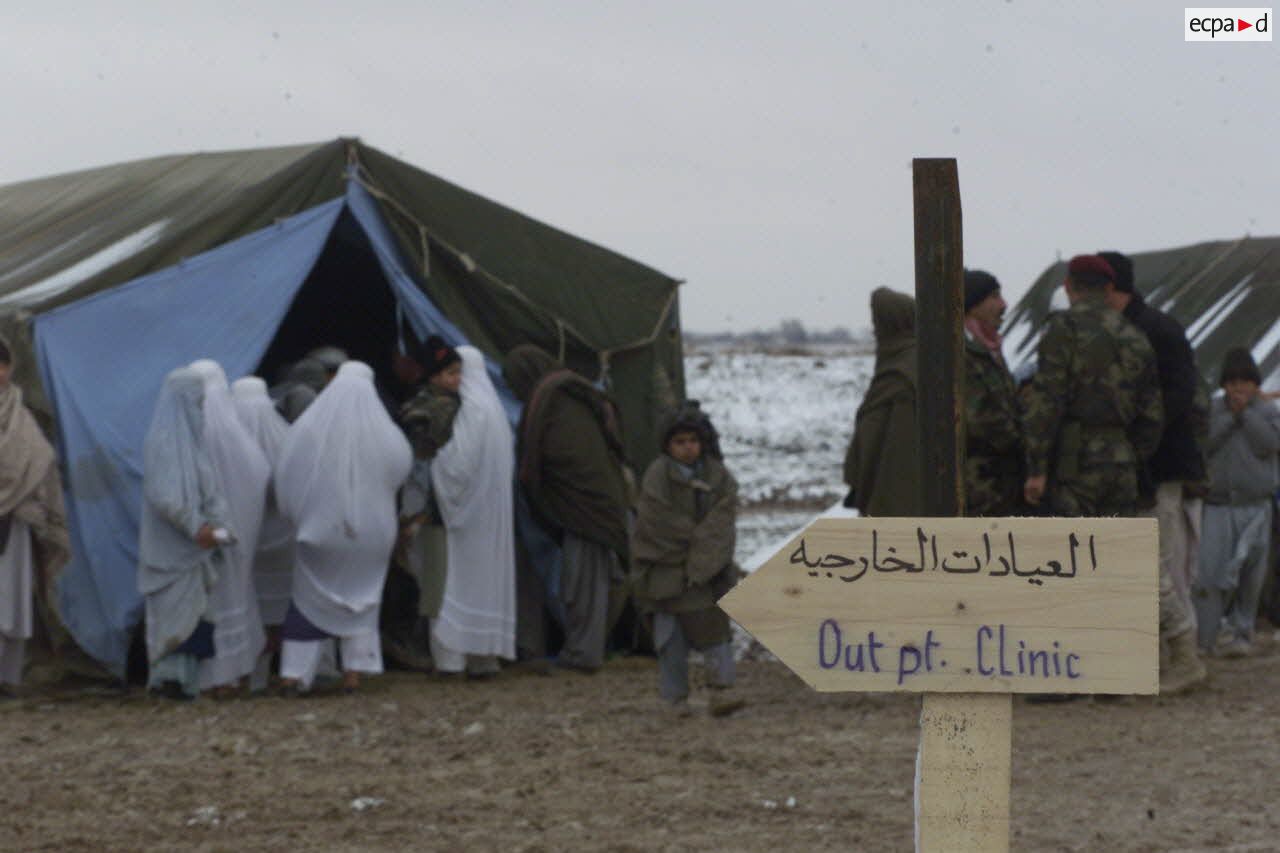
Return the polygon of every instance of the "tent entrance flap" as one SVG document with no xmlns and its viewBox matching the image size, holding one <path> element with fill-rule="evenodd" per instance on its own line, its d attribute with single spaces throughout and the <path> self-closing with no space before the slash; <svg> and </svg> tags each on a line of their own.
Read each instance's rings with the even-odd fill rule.
<svg viewBox="0 0 1280 853">
<path fill-rule="evenodd" d="M 339 217 L 320 257 L 298 292 L 255 372 L 272 384 L 280 382 L 291 365 L 319 346 L 335 346 L 345 351 L 350 358 L 365 362 L 374 369 L 378 388 L 398 402 L 408 391 L 399 385 L 391 371 L 391 357 L 397 342 L 397 300 L 365 233 L 348 210 Z"/>
</svg>

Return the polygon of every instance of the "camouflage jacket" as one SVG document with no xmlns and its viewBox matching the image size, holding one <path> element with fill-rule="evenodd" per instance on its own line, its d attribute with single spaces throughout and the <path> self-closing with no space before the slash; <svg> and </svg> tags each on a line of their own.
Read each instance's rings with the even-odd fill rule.
<svg viewBox="0 0 1280 853">
<path fill-rule="evenodd" d="M 1027 392 L 1023 429 L 1027 451 L 1028 476 L 1050 474 L 1061 483 L 1079 480 L 1093 468 L 1118 467 L 1135 469 L 1157 449 L 1163 428 L 1163 409 L 1154 353 L 1145 335 L 1099 298 L 1087 297 L 1049 318 L 1038 348 L 1038 370 Z"/>
<path fill-rule="evenodd" d="M 1021 415 L 1015 382 L 1008 369 L 980 342 L 966 335 L 965 348 L 965 516 L 1017 515 L 1023 482 L 1024 449 L 1021 428 Z"/>
<path fill-rule="evenodd" d="M 400 408 L 400 422 L 417 458 L 424 459 L 433 458 L 441 447 L 452 437 L 453 423 L 461 403 L 459 395 L 437 389 L 428 384 L 421 387 L 415 395 Z"/>
</svg>

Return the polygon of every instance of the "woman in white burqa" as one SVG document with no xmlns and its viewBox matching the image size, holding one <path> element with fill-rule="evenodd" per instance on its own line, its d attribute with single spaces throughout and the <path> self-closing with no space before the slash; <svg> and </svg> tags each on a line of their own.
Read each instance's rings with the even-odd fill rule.
<svg viewBox="0 0 1280 853">
<path fill-rule="evenodd" d="M 281 661 L 281 677 L 286 688 L 308 690 L 320 661 L 323 639 L 338 637 L 344 689 L 355 690 L 361 673 L 381 673 L 382 663 L 378 621 L 383 586 L 398 532 L 396 492 L 412 470 L 412 450 L 400 429 L 390 419 L 375 389 L 370 366 L 352 360 L 343 364 L 332 381 L 290 428 L 276 466 L 274 482 L 277 505 L 298 531 L 291 603 L 284 622 Z"/>
<path fill-rule="evenodd" d="M 513 511 L 514 440 L 507 417 L 486 370 L 483 355 L 472 346 L 457 348 L 462 360 L 461 401 L 450 438 L 432 462 L 431 473 L 436 498 L 447 532 L 447 572 L 442 607 L 432 627 L 432 653 L 436 668 L 444 673 L 466 670 L 477 677 L 496 672 L 496 657 L 515 659 L 516 598 Z"/>
<path fill-rule="evenodd" d="M 213 360 L 194 361 L 191 366 L 204 380 L 205 442 L 221 491 L 227 502 L 227 526 L 233 539 L 221 548 L 223 560 L 218 579 L 211 591 L 210 619 L 214 625 L 215 656 L 201 663 L 200 681 L 202 689 L 213 689 L 224 695 L 238 689 L 242 680 L 253 673 L 266 640 L 252 573 L 271 467 L 254 439 L 241 424 L 223 369 Z"/>
<path fill-rule="evenodd" d="M 294 528 L 279 511 L 272 485 L 268 483 L 262 520 L 253 566 L 253 577 L 261 618 L 268 634 L 267 646 L 260 658 L 251 683 L 254 689 L 265 687 L 268 679 L 270 658 L 279 648 L 279 628 L 283 624 L 290 600 L 294 554 Z M 265 381 L 255 376 L 246 376 L 232 383 L 231 390 L 237 414 L 246 431 L 253 438 L 272 469 L 279 457 L 289 425 L 270 399 Z"/>
<path fill-rule="evenodd" d="M 150 689 L 174 699 L 193 698 L 199 694 L 199 661 L 213 654 L 213 624 L 208 620 L 209 596 L 223 563 L 214 531 L 227 525 L 227 505 L 206 446 L 203 406 L 205 380 L 195 371 L 184 366 L 173 371 L 165 378 L 143 446 L 143 492 L 139 544 L 138 588 L 145 600 Z"/>
</svg>

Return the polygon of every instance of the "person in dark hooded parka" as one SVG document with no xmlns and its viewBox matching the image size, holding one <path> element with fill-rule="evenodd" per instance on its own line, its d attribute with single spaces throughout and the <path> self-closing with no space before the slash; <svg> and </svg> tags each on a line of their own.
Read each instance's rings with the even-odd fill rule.
<svg viewBox="0 0 1280 853">
<path fill-rule="evenodd" d="M 535 514 L 561 541 L 563 559 L 560 592 L 565 612 L 565 641 L 558 660 L 561 665 L 589 672 L 602 666 L 608 629 L 610 586 L 624 584 L 629 563 L 628 494 L 622 438 L 616 408 L 606 395 L 578 374 L 558 364 L 552 356 L 536 346 L 526 345 L 514 348 L 506 357 L 503 373 L 510 388 L 524 406 L 518 434 L 519 446 L 518 480 Z"/>
<path fill-rule="evenodd" d="M 918 465 L 919 451 L 916 433 L 916 409 L 917 343 L 915 331 L 915 301 L 911 296 L 879 287 L 871 295 L 871 310 L 876 342 L 876 355 L 874 375 L 856 415 L 854 432 L 845 458 L 844 477 L 851 490 L 845 503 L 865 516 L 908 517 L 921 515 Z"/>
</svg>

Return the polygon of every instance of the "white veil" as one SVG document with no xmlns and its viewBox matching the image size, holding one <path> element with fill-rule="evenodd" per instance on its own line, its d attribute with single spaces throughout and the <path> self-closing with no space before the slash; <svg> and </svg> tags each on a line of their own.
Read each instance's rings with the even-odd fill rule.
<svg viewBox="0 0 1280 853">
<path fill-rule="evenodd" d="M 344 362 L 334 379 L 289 429 L 274 474 L 275 496 L 281 511 L 297 528 L 298 559 L 293 588 L 295 604 L 312 623 L 331 634 L 346 636 L 375 627 L 387 565 L 398 532 L 395 493 L 410 473 L 413 455 L 407 440 L 388 415 L 374 388 L 372 369 L 360 362 Z"/>
<path fill-rule="evenodd" d="M 189 367 L 204 379 L 205 439 L 211 461 L 228 506 L 228 526 L 236 541 L 222 548 L 225 561 L 220 577 L 211 592 L 211 620 L 214 624 L 215 656 L 201 665 L 201 687 L 229 684 L 252 672 L 266 640 L 252 576 L 252 566 L 264 510 L 266 488 L 270 478 L 270 465 L 255 441 L 240 423 L 223 368 L 211 359 L 194 361 Z"/>
<path fill-rule="evenodd" d="M 462 362 L 461 404 L 454 422 L 451 439 L 440 449 L 431 466 L 435 494 L 447 529 L 447 573 L 444 600 L 432 630 L 435 642 L 456 653 L 514 657 L 515 601 L 515 572 L 513 514 L 514 439 L 507 417 L 486 370 L 483 355 L 472 346 L 458 347 Z"/>
<path fill-rule="evenodd" d="M 294 529 L 287 519 L 280 514 L 269 482 L 253 566 L 255 586 L 262 620 L 267 625 L 277 625 L 283 622 L 289 605 L 294 559 Z M 272 468 L 277 460 L 289 427 L 288 423 L 276 409 L 269 396 L 265 382 L 258 377 L 248 376 L 237 380 L 230 386 L 237 414 L 246 431 L 255 441 Z"/>
<path fill-rule="evenodd" d="M 269 396 L 266 382 L 257 376 L 247 376 L 232 382 L 231 391 L 237 414 L 246 431 L 254 440 L 267 459 L 269 465 L 273 465 L 279 454 L 289 424 L 275 407 Z"/>
</svg>

